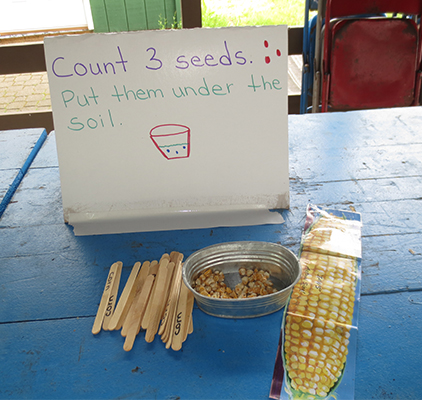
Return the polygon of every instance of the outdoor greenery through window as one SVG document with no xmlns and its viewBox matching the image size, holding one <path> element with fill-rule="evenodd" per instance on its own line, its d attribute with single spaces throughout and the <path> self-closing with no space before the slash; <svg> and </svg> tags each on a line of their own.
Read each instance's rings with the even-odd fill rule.
<svg viewBox="0 0 422 400">
<path fill-rule="evenodd" d="M 272 25 L 286 24 L 290 26 L 303 26 L 304 16 L 305 0 L 201 0 L 202 14 L 202 27 L 209 27 L 240 26 L 249 26 Z"/>
</svg>

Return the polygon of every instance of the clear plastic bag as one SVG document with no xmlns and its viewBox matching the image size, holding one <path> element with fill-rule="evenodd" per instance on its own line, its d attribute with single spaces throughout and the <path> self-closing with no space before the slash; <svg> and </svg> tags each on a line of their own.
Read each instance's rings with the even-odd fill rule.
<svg viewBox="0 0 422 400">
<path fill-rule="evenodd" d="M 285 309 L 270 397 L 277 399 L 324 399 L 332 397 L 352 399 L 354 395 L 354 384 L 357 336 L 358 304 L 360 300 L 361 260 L 361 216 L 357 213 L 323 209 L 310 205 L 307 210 L 307 216 L 302 238 L 299 258 L 302 265 L 302 276 L 293 290 Z"/>
</svg>

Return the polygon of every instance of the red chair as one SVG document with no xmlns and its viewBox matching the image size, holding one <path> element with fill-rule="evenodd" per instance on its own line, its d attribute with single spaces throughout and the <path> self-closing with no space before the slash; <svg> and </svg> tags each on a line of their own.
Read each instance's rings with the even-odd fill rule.
<svg viewBox="0 0 422 400">
<path fill-rule="evenodd" d="M 326 0 L 325 21 L 332 21 L 325 25 L 323 44 L 322 69 L 323 79 L 322 85 L 321 112 L 345 110 L 408 106 L 418 105 L 420 100 L 421 78 L 422 36 L 419 22 L 422 11 L 422 0 Z M 382 13 L 399 14 L 403 17 L 387 17 L 355 18 L 350 16 Z"/>
</svg>

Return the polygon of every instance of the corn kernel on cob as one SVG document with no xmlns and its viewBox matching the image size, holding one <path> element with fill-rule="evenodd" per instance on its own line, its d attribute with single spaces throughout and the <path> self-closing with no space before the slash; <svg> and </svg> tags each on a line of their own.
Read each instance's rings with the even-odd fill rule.
<svg viewBox="0 0 422 400">
<path fill-rule="evenodd" d="M 317 221 L 304 236 L 302 246 L 303 251 L 312 251 L 324 254 L 328 254 L 338 256 L 342 256 L 361 257 L 360 251 L 361 247 L 360 240 L 360 222 L 347 220 L 339 217 L 330 216 L 328 217 L 320 217 Z"/>
<path fill-rule="evenodd" d="M 350 258 L 344 258 L 304 251 L 301 255 L 302 275 L 298 283 L 293 290 L 286 314 L 284 325 L 284 361 L 288 379 L 288 384 L 295 398 L 315 399 L 327 397 L 340 379 L 343 372 L 348 352 L 348 346 L 353 315 L 356 280 L 357 276 L 357 260 Z"/>
</svg>

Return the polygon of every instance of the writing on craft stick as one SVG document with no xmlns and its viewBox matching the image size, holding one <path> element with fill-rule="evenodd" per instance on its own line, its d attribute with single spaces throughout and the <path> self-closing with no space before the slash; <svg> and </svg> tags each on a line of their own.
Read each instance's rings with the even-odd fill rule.
<svg viewBox="0 0 422 400">
<path fill-rule="evenodd" d="M 113 306 L 114 296 L 112 293 L 109 298 L 105 314 L 106 317 L 110 316 L 113 310 Z"/>
<path fill-rule="evenodd" d="M 114 271 L 111 271 L 108 276 L 106 286 L 105 291 L 108 291 L 110 289 L 112 281 L 114 275 Z"/>
<path fill-rule="evenodd" d="M 174 334 L 176 335 L 176 336 L 180 334 L 182 322 L 182 311 L 177 314 L 177 316 L 175 330 Z"/>
</svg>

